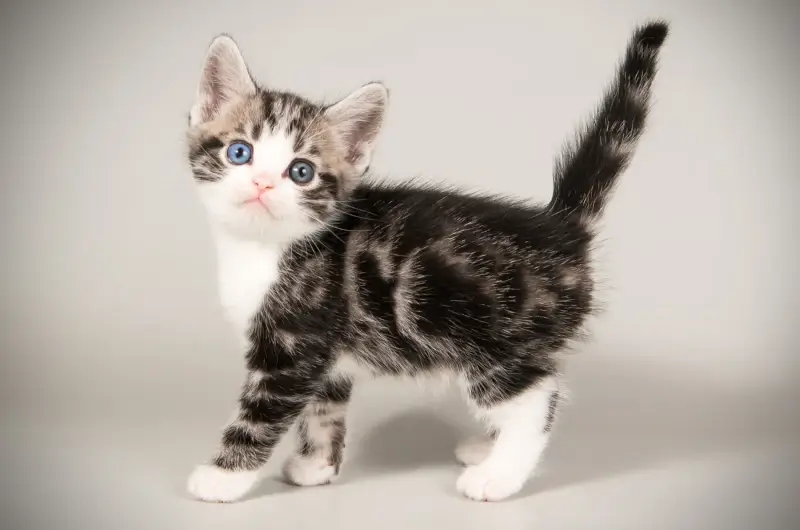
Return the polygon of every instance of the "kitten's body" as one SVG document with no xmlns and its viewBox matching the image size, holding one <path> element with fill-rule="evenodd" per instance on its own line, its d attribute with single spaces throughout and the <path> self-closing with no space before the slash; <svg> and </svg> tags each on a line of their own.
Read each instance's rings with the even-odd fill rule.
<svg viewBox="0 0 800 530">
<path fill-rule="evenodd" d="M 342 208 L 346 213 L 332 219 L 326 229 L 288 247 L 282 256 L 280 276 L 267 296 L 262 313 L 263 326 L 290 330 L 295 338 L 323 333 L 325 344 L 332 346 L 334 360 L 341 353 L 350 355 L 357 364 L 379 375 L 416 375 L 423 372 L 447 370 L 465 376 L 485 377 L 488 371 L 506 371 L 510 360 L 518 373 L 513 379 L 523 387 L 522 372 L 531 371 L 531 378 L 556 369 L 549 355 L 561 349 L 565 340 L 574 337 L 591 307 L 591 284 L 588 255 L 591 236 L 581 224 L 542 209 L 513 205 L 508 202 L 415 188 L 359 186 Z M 495 384 L 474 396 L 482 403 L 485 393 L 513 395 L 519 388 Z"/>
<path fill-rule="evenodd" d="M 278 439 L 298 419 L 298 451 L 284 471 L 294 484 L 324 484 L 338 475 L 343 456 L 345 407 L 357 374 L 400 376 L 450 375 L 458 379 L 477 415 L 487 422 L 488 440 L 459 453 L 467 467 L 457 483 L 460 491 L 474 500 L 502 500 L 522 488 L 547 443 L 559 397 L 557 382 L 559 357 L 570 341 L 580 338 L 583 324 L 593 308 L 592 221 L 599 216 L 644 127 L 650 85 L 655 72 L 656 53 L 666 36 L 666 26 L 657 22 L 637 31 L 618 75 L 595 120 L 558 166 L 553 200 L 546 207 L 419 186 L 370 183 L 363 179 L 382 118 L 387 95 L 380 85 L 368 85 L 334 106 L 319 106 L 293 95 L 264 91 L 252 82 L 235 45 L 228 38 L 217 39 L 210 50 L 190 127 L 191 160 L 200 191 L 214 222 L 219 257 L 220 295 L 230 320 L 242 336 L 249 373 L 241 395 L 239 416 L 224 430 L 222 446 L 210 465 L 197 468 L 188 486 L 199 499 L 229 501 L 238 499 L 251 488 Z M 244 138 L 252 145 L 253 159 L 237 166 L 225 157 L 225 146 Z M 318 171 L 311 182 L 299 184 L 285 177 L 297 160 L 309 160 Z"/>
</svg>

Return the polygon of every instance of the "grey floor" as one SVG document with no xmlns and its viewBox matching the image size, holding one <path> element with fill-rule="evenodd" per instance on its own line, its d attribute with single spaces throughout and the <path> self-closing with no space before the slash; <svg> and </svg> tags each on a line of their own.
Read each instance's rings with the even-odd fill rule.
<svg viewBox="0 0 800 530">
<path fill-rule="evenodd" d="M 585 356 L 569 363 L 571 397 L 539 472 L 520 495 L 503 503 L 481 504 L 460 498 L 453 487 L 459 468 L 451 454 L 458 439 L 476 431 L 454 389 L 430 389 L 410 383 L 379 381 L 364 384 L 355 396 L 351 415 L 347 465 L 337 484 L 314 488 L 296 488 L 280 482 L 278 468 L 290 445 L 281 444 L 259 488 L 243 502 L 227 505 L 202 503 L 189 499 L 182 488 L 188 471 L 209 454 L 234 396 L 233 373 L 197 403 L 198 392 L 187 389 L 184 399 L 158 400 L 168 389 L 157 381 L 137 400 L 126 398 L 141 371 L 132 369 L 126 381 L 104 399 L 76 401 L 75 395 L 42 403 L 33 398 L 37 412 L 7 411 L 3 422 L 2 527 L 10 530 L 70 528 L 94 529 L 273 528 L 311 529 L 440 528 L 568 529 L 573 528 L 657 528 L 796 529 L 800 514 L 795 502 L 800 488 L 800 429 L 790 413 L 794 403 L 779 396 L 728 395 L 661 372 L 648 374 L 635 364 L 607 364 L 603 355 Z"/>
</svg>

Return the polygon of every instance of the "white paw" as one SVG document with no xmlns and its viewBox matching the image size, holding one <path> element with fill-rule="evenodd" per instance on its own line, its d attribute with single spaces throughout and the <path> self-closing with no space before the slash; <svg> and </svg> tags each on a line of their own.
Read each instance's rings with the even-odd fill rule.
<svg viewBox="0 0 800 530">
<path fill-rule="evenodd" d="M 232 502 L 240 499 L 251 490 L 258 480 L 258 471 L 230 471 L 211 465 L 198 465 L 188 479 L 187 488 L 188 492 L 198 499 L 210 502 Z"/>
<path fill-rule="evenodd" d="M 468 466 L 473 465 L 477 465 L 484 461 L 490 452 L 493 441 L 483 438 L 477 438 L 475 439 L 470 439 L 460 443 L 456 448 L 455 453 L 456 459 L 462 464 Z"/>
<path fill-rule="evenodd" d="M 332 481 L 336 476 L 336 471 L 335 467 L 329 464 L 327 459 L 297 455 L 293 455 L 286 462 L 283 469 L 284 476 L 290 483 L 300 486 L 313 486 L 326 484 Z"/>
<path fill-rule="evenodd" d="M 464 470 L 458 479 L 456 485 L 459 492 L 468 498 L 478 501 L 500 501 L 518 492 L 524 484 L 527 477 L 522 475 L 517 471 L 501 470 L 483 465 L 469 466 Z"/>
</svg>

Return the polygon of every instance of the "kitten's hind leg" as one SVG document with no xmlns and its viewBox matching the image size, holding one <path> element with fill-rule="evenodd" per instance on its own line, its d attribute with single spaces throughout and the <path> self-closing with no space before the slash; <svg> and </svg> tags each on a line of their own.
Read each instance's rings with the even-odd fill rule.
<svg viewBox="0 0 800 530">
<path fill-rule="evenodd" d="M 558 398 L 557 379 L 550 375 L 542 375 L 528 385 L 526 389 L 507 399 L 487 399 L 485 392 L 487 381 L 471 385 L 469 389 L 471 399 L 475 405 L 477 414 L 496 430 L 497 436 L 484 459 L 464 469 L 457 482 L 457 489 L 468 498 L 481 501 L 499 501 L 517 493 L 525 484 L 538 463 L 547 444 Z"/>
<path fill-rule="evenodd" d="M 328 379 L 312 401 L 305 409 L 298 422 L 298 442 L 296 452 L 285 463 L 283 471 L 286 481 L 299 486 L 310 486 L 328 484 L 338 476 L 343 461 L 344 439 L 346 433 L 345 416 L 353 385 L 349 379 Z"/>
</svg>

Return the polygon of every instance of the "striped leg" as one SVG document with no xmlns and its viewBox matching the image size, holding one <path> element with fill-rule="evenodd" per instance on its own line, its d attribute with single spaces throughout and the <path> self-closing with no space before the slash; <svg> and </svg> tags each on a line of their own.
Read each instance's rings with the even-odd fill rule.
<svg viewBox="0 0 800 530">
<path fill-rule="evenodd" d="M 346 408 L 350 398 L 352 387 L 351 381 L 347 379 L 325 380 L 320 390 L 301 416 L 298 425 L 298 446 L 295 454 L 288 459 L 284 467 L 284 475 L 289 482 L 301 486 L 309 486 L 327 484 L 338 476 L 342 464 L 345 442 L 346 426 L 345 422 Z"/>
<path fill-rule="evenodd" d="M 287 362 L 278 369 L 269 370 L 253 369 L 250 373 L 239 400 L 240 406 L 237 416 L 223 431 L 220 449 L 209 464 L 197 466 L 188 481 L 188 490 L 195 497 L 204 501 L 229 502 L 239 500 L 255 486 L 259 478 L 259 470 L 266 462 L 280 439 L 313 398 L 318 382 L 309 375 L 315 372 L 306 366 L 300 366 Z"/>
</svg>

